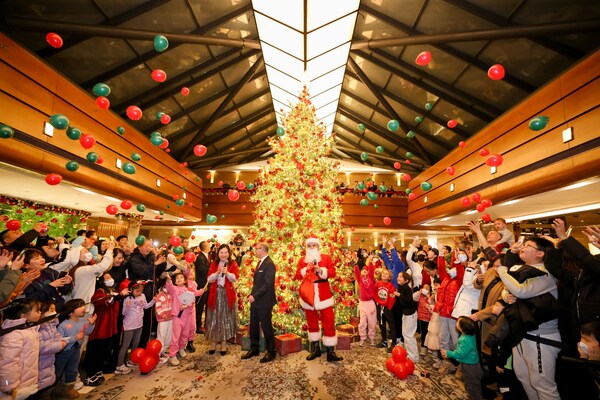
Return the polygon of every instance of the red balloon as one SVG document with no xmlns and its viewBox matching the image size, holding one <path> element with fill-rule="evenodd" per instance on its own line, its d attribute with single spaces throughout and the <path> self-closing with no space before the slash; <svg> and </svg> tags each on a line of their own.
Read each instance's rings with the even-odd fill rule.
<svg viewBox="0 0 600 400">
<path fill-rule="evenodd" d="M 503 157 L 499 154 L 493 154 L 486 159 L 486 163 L 487 165 L 492 167 L 496 167 L 500 166 L 503 162 Z"/>
<path fill-rule="evenodd" d="M 205 146 L 201 145 L 196 145 L 193 150 L 195 155 L 200 157 L 205 155 L 207 151 L 207 149 Z"/>
<path fill-rule="evenodd" d="M 220 186 L 221 187 L 222 186 L 224 182 L 221 180 L 220 179 L 217 183 L 219 187 Z"/>
<path fill-rule="evenodd" d="M 186 262 L 191 263 L 195 261 L 195 254 L 192 252 L 187 252 L 185 256 L 185 258 Z"/>
<path fill-rule="evenodd" d="M 401 167 L 401 163 L 398 161 L 396 161 L 393 165 L 395 169 L 398 169 L 398 171 Z"/>
<path fill-rule="evenodd" d="M 414 200 L 416 198 L 416 194 L 413 192 L 411 192 L 408 196 L 408 200 Z"/>
<path fill-rule="evenodd" d="M 492 219 L 490 215 L 491 214 L 485 213 L 484 212 L 481 217 L 483 221 L 488 222 L 490 222 Z"/>
<path fill-rule="evenodd" d="M 165 149 L 169 146 L 169 142 L 168 139 L 164 138 L 163 137 L 163 141 L 159 146 L 159 148 L 164 149 Z"/>
<path fill-rule="evenodd" d="M 120 205 L 122 209 L 128 210 L 129 209 L 132 207 L 132 202 L 129 200 L 123 200 Z"/>
<path fill-rule="evenodd" d="M 485 148 L 481 148 L 479 152 L 480 156 L 487 156 L 489 154 L 489 150 Z"/>
<path fill-rule="evenodd" d="M 452 166 L 448 167 L 447 166 L 446 171 L 451 176 L 455 174 L 455 168 Z"/>
<path fill-rule="evenodd" d="M 146 350 L 143 348 L 137 348 L 131 352 L 130 358 L 131 362 L 136 363 L 134 364 L 139 364 L 141 361 L 146 355 Z"/>
<path fill-rule="evenodd" d="M 499 64 L 493 64 L 488 70 L 487 74 L 490 79 L 495 80 L 500 80 L 504 78 L 505 74 L 505 70 L 503 66 Z"/>
<path fill-rule="evenodd" d="M 431 53 L 428 51 L 422 51 L 417 57 L 415 61 L 416 64 L 422 66 L 426 66 L 431 61 L 432 57 Z"/>
<path fill-rule="evenodd" d="M 158 363 L 158 357 L 155 357 L 151 355 L 147 355 L 140 361 L 139 365 L 139 369 L 142 374 L 146 374 L 150 372 L 155 368 Z"/>
<path fill-rule="evenodd" d="M 95 145 L 96 141 L 94 137 L 92 135 L 88 134 L 83 134 L 80 138 L 79 140 L 81 145 L 84 149 L 89 149 Z"/>
<path fill-rule="evenodd" d="M 482 205 L 487 208 L 491 206 L 492 205 L 492 201 L 489 199 L 482 199 L 481 202 Z"/>
<path fill-rule="evenodd" d="M 159 340 L 155 339 L 148 342 L 146 347 L 146 351 L 145 355 L 157 356 L 159 355 L 161 350 L 162 350 L 162 344 Z"/>
<path fill-rule="evenodd" d="M 472 196 L 472 200 L 477 203 L 480 202 L 481 198 L 481 194 L 478 193 L 478 192 L 474 192 Z"/>
<path fill-rule="evenodd" d="M 21 223 L 20 221 L 15 219 L 12 219 L 6 222 L 6 229 L 10 230 L 11 231 L 15 231 L 21 228 Z"/>
<path fill-rule="evenodd" d="M 402 175 L 402 180 L 407 181 L 407 182 L 411 180 L 412 179 L 410 175 L 406 173 Z"/>
<path fill-rule="evenodd" d="M 243 181 L 239 181 L 236 183 L 236 187 L 241 190 L 245 188 L 245 183 Z"/>
<path fill-rule="evenodd" d="M 104 160 L 103 157 L 99 156 L 96 162 L 96 164 L 100 165 L 103 164 Z"/>
<path fill-rule="evenodd" d="M 49 45 L 55 48 L 61 48 L 63 45 L 63 40 L 60 35 L 57 34 L 53 32 L 51 32 L 46 35 L 46 40 Z"/>
<path fill-rule="evenodd" d="M 195 240 L 195 235 L 191 235 L 191 240 Z"/>
<path fill-rule="evenodd" d="M 394 373 L 398 378 L 403 379 L 407 378 L 408 374 L 408 370 L 405 365 L 404 363 L 396 363 L 394 369 Z"/>
<path fill-rule="evenodd" d="M 460 141 L 459 143 L 459 147 L 462 148 L 464 148 L 466 144 L 464 141 Z"/>
<path fill-rule="evenodd" d="M 245 204 L 241 206 L 241 209 L 245 210 L 246 209 L 246 205 Z"/>
<path fill-rule="evenodd" d="M 132 105 L 132 106 L 127 107 L 126 111 L 126 115 L 132 120 L 138 120 L 142 118 L 142 110 L 137 106 Z"/>
<path fill-rule="evenodd" d="M 385 217 L 384 216 L 383 221 L 385 225 L 390 225 L 391 223 L 391 218 L 389 217 Z"/>
<path fill-rule="evenodd" d="M 486 208 L 483 204 L 479 203 L 478 205 L 477 203 L 476 209 L 477 211 L 481 213 L 481 212 L 485 211 L 485 207 Z"/>
<path fill-rule="evenodd" d="M 393 358 L 396 363 L 403 362 L 406 360 L 407 354 L 405 349 L 401 346 L 395 346 L 392 351 L 392 356 Z"/>
<path fill-rule="evenodd" d="M 411 359 L 407 358 L 404 364 L 407 370 L 407 375 L 409 375 L 413 373 L 415 369 L 415 367 L 414 363 Z"/>
<path fill-rule="evenodd" d="M 170 243 L 171 245 L 177 247 L 175 246 L 180 246 L 181 242 L 181 238 L 175 235 L 170 238 Z"/>
<path fill-rule="evenodd" d="M 171 121 L 171 117 L 167 114 L 163 114 L 160 119 L 161 123 L 165 125 L 170 123 Z"/>
<path fill-rule="evenodd" d="M 471 199 L 467 196 L 466 196 L 461 199 L 461 204 L 465 207 L 469 207 L 471 203 Z"/>
<path fill-rule="evenodd" d="M 457 125 L 457 121 L 453 119 L 450 119 L 447 123 L 447 127 L 451 129 L 456 127 Z"/>
<path fill-rule="evenodd" d="M 56 185 L 60 184 L 62 180 L 62 176 L 58 174 L 54 173 L 49 173 L 45 178 L 46 183 L 50 185 Z"/>
<path fill-rule="evenodd" d="M 385 364 L 386 366 L 386 368 L 389 372 L 394 373 L 395 363 L 393 359 L 391 357 L 387 359 Z"/>
<path fill-rule="evenodd" d="M 116 205 L 112 204 L 111 204 L 106 207 L 106 212 L 111 215 L 113 215 L 117 214 L 118 210 L 118 208 Z"/>
<path fill-rule="evenodd" d="M 153 80 L 154 80 L 157 82 L 164 82 L 167 78 L 166 72 L 160 69 L 156 69 L 152 71 L 151 75 Z"/>
<path fill-rule="evenodd" d="M 236 201 L 239 199 L 240 195 L 238 191 L 236 190 L 230 190 L 227 195 L 228 195 L 228 199 L 231 201 Z"/>
<path fill-rule="evenodd" d="M 186 87 L 182 87 L 181 90 L 181 94 L 184 96 L 188 96 L 190 93 L 190 89 Z"/>
<path fill-rule="evenodd" d="M 106 110 L 109 109 L 110 105 L 110 103 L 109 99 L 103 96 L 98 96 L 95 101 L 99 108 Z"/>
<path fill-rule="evenodd" d="M 354 232 L 356 228 L 355 227 L 351 227 L 350 229 L 353 233 Z"/>
</svg>

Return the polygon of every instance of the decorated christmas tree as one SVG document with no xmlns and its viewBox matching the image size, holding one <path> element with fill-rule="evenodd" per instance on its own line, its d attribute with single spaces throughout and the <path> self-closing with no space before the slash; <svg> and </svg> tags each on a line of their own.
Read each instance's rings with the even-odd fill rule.
<svg viewBox="0 0 600 400">
<path fill-rule="evenodd" d="M 283 116 L 277 135 L 271 138 L 269 143 L 275 154 L 260 173 L 259 185 L 252 200 L 255 204 L 254 224 L 249 230 L 249 239 L 252 244 L 264 241 L 269 245 L 269 254 L 277 268 L 275 288 L 278 302 L 273 311 L 273 325 L 277 332 L 291 332 L 305 337 L 305 318 L 298 300 L 298 289 L 300 281 L 294 279 L 299 260 L 304 256 L 303 249 L 305 239 L 312 235 L 319 238 L 321 253 L 332 255 L 338 275 L 329 282 L 334 293 L 336 324 L 348 323 L 357 303 L 354 295 L 353 268 L 345 264 L 341 249 L 344 239 L 341 229 L 344 224 L 341 205 L 342 196 L 336 189 L 336 182 L 339 170 L 339 162 L 328 158 L 334 138 L 326 134 L 324 124 L 316 120 L 315 109 L 305 88 L 292 110 Z M 243 324 L 249 320 L 249 304 L 244 300 L 250 292 L 254 270 L 257 262 L 256 257 L 247 258 L 238 284 L 239 300 L 238 306 Z"/>
</svg>

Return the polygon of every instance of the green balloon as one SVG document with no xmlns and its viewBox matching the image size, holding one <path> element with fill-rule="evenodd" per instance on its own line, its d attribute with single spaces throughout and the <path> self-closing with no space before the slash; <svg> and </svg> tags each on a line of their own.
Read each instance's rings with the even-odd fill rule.
<svg viewBox="0 0 600 400">
<path fill-rule="evenodd" d="M 98 84 L 94 85 L 93 90 L 94 95 L 98 96 L 102 96 L 106 97 L 107 96 L 111 93 L 111 89 L 110 88 L 107 84 L 103 83 L 96 83 Z"/>
<path fill-rule="evenodd" d="M 209 224 L 213 224 L 217 221 L 217 217 L 216 216 L 211 214 L 207 214 L 206 219 Z"/>
<path fill-rule="evenodd" d="M 365 184 L 362 182 L 360 182 L 357 184 L 357 188 L 362 191 L 363 190 L 365 189 Z"/>
<path fill-rule="evenodd" d="M 154 37 L 154 47 L 157 52 L 161 52 L 165 51 L 168 47 L 169 43 L 166 37 L 164 36 L 159 34 Z"/>
<path fill-rule="evenodd" d="M 225 219 L 225 215 L 223 213 L 221 216 L 221 219 Z"/>
<path fill-rule="evenodd" d="M 170 204 L 166 204 L 166 208 L 169 209 L 171 208 Z"/>
<path fill-rule="evenodd" d="M 423 117 L 421 116 L 417 116 L 416 118 L 415 116 L 415 121 L 416 123 L 420 123 L 423 122 Z"/>
<path fill-rule="evenodd" d="M 367 161 L 368 159 L 368 154 L 366 152 L 362 152 L 360 157 L 363 161 Z"/>
<path fill-rule="evenodd" d="M 118 128 L 117 126 L 117 133 L 121 135 L 123 135 L 125 132 L 125 128 L 123 126 L 119 126 Z"/>
<path fill-rule="evenodd" d="M 164 211 L 160 210 L 159 213 L 159 215 L 163 215 L 166 213 Z"/>
<path fill-rule="evenodd" d="M 176 205 L 179 206 L 183 206 L 185 203 L 184 199 L 177 199 L 175 202 Z"/>
<path fill-rule="evenodd" d="M 140 246 L 144 244 L 146 241 L 146 237 L 142 235 L 140 235 L 136 237 L 135 241 L 136 245 Z"/>
<path fill-rule="evenodd" d="M 397 130 L 399 127 L 399 123 L 397 120 L 393 119 L 394 120 L 390 120 L 387 124 L 387 129 L 393 132 Z"/>
<path fill-rule="evenodd" d="M 163 139 L 160 135 L 158 136 L 152 136 L 150 140 L 153 145 L 155 146 L 159 146 L 163 143 Z"/>
<path fill-rule="evenodd" d="M 285 135 L 285 129 L 283 127 L 279 126 L 278 126 L 276 130 L 277 135 L 280 136 L 280 137 Z"/>
<path fill-rule="evenodd" d="M 415 137 L 415 132 L 411 130 L 410 129 L 406 136 L 407 138 L 411 139 Z"/>
<path fill-rule="evenodd" d="M 159 119 L 157 120 L 161 119 L 161 117 L 165 115 L 165 113 L 161 111 L 158 111 L 156 114 L 156 119 Z"/>
<path fill-rule="evenodd" d="M 151 134 L 151 137 L 161 137 L 161 133 L 157 131 L 153 131 Z"/>
<path fill-rule="evenodd" d="M 414 153 L 408 152 L 405 154 L 406 158 L 410 159 L 413 158 L 414 155 L 412 154 Z"/>
<path fill-rule="evenodd" d="M 380 192 L 385 192 L 387 191 L 387 187 L 384 185 L 380 185 L 379 188 Z"/>
<path fill-rule="evenodd" d="M 124 164 L 123 162 L 122 169 L 123 171 L 128 174 L 135 174 L 136 170 L 136 166 L 129 162 L 125 162 Z"/>
<path fill-rule="evenodd" d="M 376 193 L 371 191 L 367 193 L 367 197 L 370 201 L 374 201 L 377 200 L 378 197 Z"/>
<path fill-rule="evenodd" d="M 74 140 L 79 140 L 82 135 L 82 131 L 78 128 L 74 127 L 70 127 L 66 130 L 66 134 L 69 139 Z"/>
<path fill-rule="evenodd" d="M 428 191 L 432 188 L 432 184 L 426 181 L 423 181 L 420 186 L 422 190 L 427 191 Z"/>
<path fill-rule="evenodd" d="M 369 203 L 367 199 L 363 199 L 360 201 L 360 205 L 364 207 L 368 205 Z"/>
<path fill-rule="evenodd" d="M 186 236 L 182 233 L 182 234 L 179 235 L 179 238 L 183 240 L 184 240 Z"/>
<path fill-rule="evenodd" d="M 429 102 L 428 101 L 425 105 L 425 109 L 428 111 L 431 111 L 433 107 L 433 104 Z"/>
<path fill-rule="evenodd" d="M 68 128 L 70 122 L 68 118 L 65 116 L 61 114 L 56 114 L 52 115 L 49 122 L 55 129 L 64 130 Z"/>
<path fill-rule="evenodd" d="M 86 156 L 87 161 L 94 163 L 97 162 L 99 157 L 97 153 L 93 152 L 88 152 Z"/>
<path fill-rule="evenodd" d="M 0 124 L 0 138 L 5 139 L 9 139 L 13 137 L 14 135 L 14 130 L 10 127 L 6 125 L 2 124 Z"/>
<path fill-rule="evenodd" d="M 379 208 L 378 204 L 374 204 L 374 209 L 378 209 Z"/>
<path fill-rule="evenodd" d="M 545 128 L 549 122 L 549 118 L 545 116 L 538 116 L 529 121 L 529 128 L 534 131 L 538 131 Z"/>
<path fill-rule="evenodd" d="M 253 183 L 247 183 L 246 186 L 246 188 L 250 190 L 253 189 L 255 188 L 253 187 L 255 187 Z"/>
<path fill-rule="evenodd" d="M 382 146 L 377 146 L 376 151 L 378 153 L 383 153 L 384 149 L 384 147 Z"/>
<path fill-rule="evenodd" d="M 184 250 L 185 249 L 181 246 L 176 246 L 172 248 L 173 252 L 178 255 L 183 254 Z"/>
<path fill-rule="evenodd" d="M 66 169 L 69 171 L 74 172 L 78 170 L 79 166 L 79 164 L 75 161 L 68 161 L 66 164 Z"/>
<path fill-rule="evenodd" d="M 361 131 L 365 131 L 366 129 L 365 125 L 363 123 L 359 123 L 361 124 L 358 124 L 358 129 Z"/>
<path fill-rule="evenodd" d="M 131 154 L 131 159 L 136 162 L 141 160 L 141 155 L 139 153 L 135 153 L 135 152 Z"/>
<path fill-rule="evenodd" d="M 138 204 L 136 207 L 137 211 L 142 212 L 144 212 L 146 208 L 145 205 L 141 204 Z"/>
<path fill-rule="evenodd" d="M 406 188 L 408 189 L 405 189 L 405 192 L 408 196 L 408 194 L 412 193 L 412 190 L 410 188 Z"/>
</svg>

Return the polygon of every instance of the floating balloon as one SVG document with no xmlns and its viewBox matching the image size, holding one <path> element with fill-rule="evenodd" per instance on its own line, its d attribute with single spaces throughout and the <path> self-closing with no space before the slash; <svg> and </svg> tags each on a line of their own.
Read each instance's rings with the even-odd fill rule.
<svg viewBox="0 0 600 400">
<path fill-rule="evenodd" d="M 460 148 L 464 148 L 466 144 L 464 141 L 460 141 L 459 144 L 458 144 Z"/>
<path fill-rule="evenodd" d="M 123 126 L 119 126 L 118 128 L 117 126 L 117 133 L 121 135 L 123 135 L 125 132 L 125 128 Z"/>
<path fill-rule="evenodd" d="M 119 211 L 117 206 L 113 204 L 111 204 L 106 207 L 106 212 L 110 215 L 115 215 Z"/>
<path fill-rule="evenodd" d="M 455 128 L 457 125 L 457 121 L 453 119 L 449 119 L 447 123 L 447 127 L 451 129 Z"/>
<path fill-rule="evenodd" d="M 364 206 L 367 206 L 369 204 L 367 199 L 361 199 L 360 204 L 359 202 L 360 206 L 366 207 Z"/>
<path fill-rule="evenodd" d="M 358 129 L 361 131 L 365 131 L 366 129 L 366 128 L 365 124 L 361 123 L 359 124 L 358 125 Z"/>
<path fill-rule="evenodd" d="M 216 216 L 211 214 L 207 214 L 207 218 L 206 216 L 207 221 L 209 224 L 213 224 L 217 221 L 217 217 Z"/>
<path fill-rule="evenodd" d="M 175 201 L 175 204 L 178 206 L 183 206 L 185 203 L 184 199 L 179 199 Z"/>
<path fill-rule="evenodd" d="M 451 166 L 446 168 L 446 172 L 451 176 L 453 176 L 455 173 L 455 167 Z"/>
<path fill-rule="evenodd" d="M 389 217 L 385 217 L 384 216 L 383 221 L 385 225 L 390 225 L 391 223 L 391 218 Z"/>
<path fill-rule="evenodd" d="M 145 210 L 145 205 L 141 204 L 138 204 L 136 207 L 137 211 L 140 212 L 144 212 Z"/>
<path fill-rule="evenodd" d="M 110 102 L 107 97 L 102 96 L 98 96 L 95 101 L 99 108 L 106 110 L 108 110 L 110 107 Z"/>
<path fill-rule="evenodd" d="M 425 105 L 425 109 L 428 111 L 431 111 L 433 107 L 433 104 L 429 102 L 428 101 Z"/>
<path fill-rule="evenodd" d="M 46 35 L 46 40 L 48 44 L 54 48 L 61 48 L 63 45 L 63 40 L 60 35 L 57 34 L 57 33 L 51 32 Z"/>
<path fill-rule="evenodd" d="M 67 129 L 70 123 L 69 119 L 65 116 L 61 114 L 56 114 L 52 115 L 49 122 L 56 129 L 63 130 Z"/>
<path fill-rule="evenodd" d="M 186 262 L 191 263 L 195 261 L 195 255 L 192 251 L 186 253 L 185 258 Z"/>
<path fill-rule="evenodd" d="M 95 96 L 103 96 L 105 97 L 110 95 L 111 91 L 110 87 L 106 84 L 101 82 L 96 84 L 95 84 L 92 90 Z"/>
<path fill-rule="evenodd" d="M 493 64 L 488 70 L 487 74 L 490 79 L 495 80 L 501 80 L 504 78 L 505 74 L 505 70 L 503 66 L 499 64 Z"/>
<path fill-rule="evenodd" d="M 409 130 L 406 136 L 409 139 L 411 139 L 415 137 L 415 132 L 411 130 Z"/>
<path fill-rule="evenodd" d="M 393 165 L 395 169 L 399 170 L 401 167 L 401 163 L 398 161 L 396 161 Z"/>
<path fill-rule="evenodd" d="M 99 156 L 96 162 L 96 164 L 100 165 L 103 164 L 104 160 L 102 156 Z"/>
<path fill-rule="evenodd" d="M 406 158 L 410 159 L 414 157 L 414 154 L 410 152 L 408 152 L 405 154 Z"/>
<path fill-rule="evenodd" d="M 156 69 L 152 71 L 151 76 L 153 80 L 160 83 L 164 82 L 167 78 L 167 76 L 164 70 L 158 69 Z"/>
<path fill-rule="evenodd" d="M 431 52 L 427 51 L 422 51 L 417 57 L 415 61 L 416 64 L 420 66 L 424 66 L 428 65 L 432 58 Z"/>
<path fill-rule="evenodd" d="M 485 210 L 486 207 L 482 204 L 480 203 L 476 205 L 476 210 L 481 213 Z"/>
<path fill-rule="evenodd" d="M 489 150 L 485 148 L 481 148 L 479 152 L 480 156 L 484 157 L 485 156 L 489 155 Z"/>
<path fill-rule="evenodd" d="M 151 355 L 145 355 L 139 363 L 139 369 L 142 374 L 146 374 L 150 372 L 155 368 L 159 361 L 159 358 Z"/>
<path fill-rule="evenodd" d="M 547 125 L 549 121 L 549 118 L 545 116 L 538 116 L 530 120 L 528 125 L 530 129 L 534 131 L 538 131 L 544 129 Z"/>
<path fill-rule="evenodd" d="M 136 120 L 140 120 L 142 117 L 142 111 L 138 106 L 132 105 L 127 107 L 126 111 L 126 115 L 127 115 L 129 119 L 136 121 Z"/>
<path fill-rule="evenodd" d="M 471 199 L 467 196 L 466 196 L 462 198 L 461 201 L 462 206 L 467 207 L 469 207 L 471 204 Z"/>
<path fill-rule="evenodd" d="M 480 202 L 481 198 L 481 194 L 480 194 L 477 192 L 475 192 L 472 196 L 472 200 L 477 203 Z"/>
<path fill-rule="evenodd" d="M 94 137 L 92 135 L 88 134 L 84 134 L 80 137 L 79 141 L 81 146 L 85 149 L 89 149 L 95 145 L 96 141 Z"/>
<path fill-rule="evenodd" d="M 123 171 L 128 174 L 135 174 L 136 170 L 136 169 L 135 165 L 129 162 L 125 162 L 124 164 L 123 162 L 122 169 Z"/>
<path fill-rule="evenodd" d="M 193 150 L 195 155 L 200 157 L 205 155 L 207 151 L 207 149 L 205 146 L 201 145 L 196 145 Z"/>
<path fill-rule="evenodd" d="M 373 201 L 377 200 L 378 197 L 376 193 L 371 191 L 370 190 L 367 194 L 367 198 L 371 201 Z"/>
<path fill-rule="evenodd" d="M 56 185 L 60 184 L 62 180 L 62 176 L 58 174 L 54 173 L 49 173 L 51 174 L 46 175 L 45 180 L 46 183 L 50 185 Z"/>
<path fill-rule="evenodd" d="M 131 159 L 136 162 L 141 160 L 141 155 L 139 153 L 135 153 L 135 152 L 131 154 Z"/>
<path fill-rule="evenodd" d="M 66 130 L 66 134 L 69 139 L 74 140 L 78 140 L 81 138 L 82 134 L 81 130 L 75 127 L 70 127 Z"/>
<path fill-rule="evenodd" d="M 366 161 L 368 160 L 368 154 L 366 152 L 362 152 L 360 156 L 361 160 Z"/>
<path fill-rule="evenodd" d="M 414 192 L 410 192 L 412 193 L 408 194 L 408 200 L 412 200 L 411 201 L 415 199 L 416 198 L 416 194 Z"/>
<path fill-rule="evenodd" d="M 170 115 L 166 114 L 165 114 L 160 118 L 160 122 L 164 125 L 169 124 L 171 122 L 171 118 Z"/>
<path fill-rule="evenodd" d="M 382 192 L 386 192 L 387 190 L 387 186 L 383 185 L 380 185 L 379 187 L 379 191 Z"/>
<path fill-rule="evenodd" d="M 419 123 L 423 122 L 423 117 L 419 115 L 420 116 L 416 116 L 415 118 L 415 122 L 417 123 Z"/>
<path fill-rule="evenodd" d="M 365 185 L 362 181 L 357 184 L 357 188 L 362 191 L 363 190 L 365 189 Z"/>
<path fill-rule="evenodd" d="M 171 237 L 169 243 L 173 246 L 180 246 L 181 242 L 181 238 L 178 238 L 180 237 L 174 235 L 174 236 Z"/>
<path fill-rule="evenodd" d="M 10 127 L 6 125 L 2 124 L 0 124 L 0 138 L 5 139 L 9 139 L 13 137 L 14 135 L 14 130 Z"/>
<path fill-rule="evenodd" d="M 490 215 L 491 214 L 485 213 L 484 213 L 481 215 L 481 219 L 485 222 L 490 222 L 492 219 Z"/>
<path fill-rule="evenodd" d="M 277 135 L 280 136 L 280 137 L 285 135 L 285 129 L 283 127 L 279 126 L 278 126 L 276 130 Z"/>
<path fill-rule="evenodd" d="M 77 171 L 79 167 L 79 164 L 75 161 L 68 161 L 65 166 L 68 171 L 73 172 Z"/>
<path fill-rule="evenodd" d="M 15 219 L 11 219 L 6 222 L 6 229 L 10 230 L 11 231 L 15 231 L 21 228 L 21 223 L 20 221 Z"/>
<path fill-rule="evenodd" d="M 377 146 L 376 151 L 378 153 L 383 153 L 384 149 L 383 146 Z"/>
<path fill-rule="evenodd" d="M 154 37 L 154 47 L 157 52 L 161 52 L 165 51 L 168 47 L 169 43 L 166 37 L 164 36 L 159 34 Z"/>
<path fill-rule="evenodd" d="M 141 235 L 138 235 L 135 240 L 136 245 L 140 245 L 139 246 L 143 245 L 146 241 L 146 240 L 145 236 Z"/>
<path fill-rule="evenodd" d="M 228 199 L 231 201 L 236 201 L 239 199 L 240 195 L 238 191 L 236 190 L 230 190 L 227 195 L 228 195 Z"/>
<path fill-rule="evenodd" d="M 387 129 L 393 132 L 397 130 L 399 127 L 399 123 L 397 120 L 393 119 L 394 120 L 390 120 L 387 124 Z"/>
<path fill-rule="evenodd" d="M 155 116 L 157 120 L 161 120 L 159 119 L 164 115 L 166 114 L 162 111 L 157 111 L 159 112 L 156 112 Z"/>
<path fill-rule="evenodd" d="M 184 250 L 184 248 L 182 246 L 178 245 L 179 246 L 174 246 L 172 249 L 175 254 L 179 255 L 183 254 Z"/>
<path fill-rule="evenodd" d="M 184 97 L 189 95 L 190 93 L 190 89 L 187 87 L 182 87 L 181 89 L 181 93 Z"/>
<path fill-rule="evenodd" d="M 163 140 L 162 142 L 158 147 L 162 149 L 167 149 L 169 145 L 169 143 L 168 139 L 164 138 L 162 138 Z"/>
<path fill-rule="evenodd" d="M 132 202 L 129 200 L 123 200 L 120 205 L 121 208 L 125 210 L 129 210 L 132 206 Z"/>
<path fill-rule="evenodd" d="M 240 181 L 236 182 L 236 187 L 240 190 L 244 189 L 245 187 L 245 183 L 243 181 Z"/>
<path fill-rule="evenodd" d="M 401 178 L 403 178 L 401 179 L 407 182 L 411 180 L 412 179 L 410 175 L 406 173 L 404 174 L 403 174 Z"/>
<path fill-rule="evenodd" d="M 412 190 L 410 188 L 406 188 L 408 189 L 405 189 L 405 192 L 408 196 L 408 194 L 412 193 Z"/>
<path fill-rule="evenodd" d="M 482 199 L 481 202 L 482 205 L 486 208 L 490 207 L 492 205 L 492 201 L 489 199 Z"/>
<path fill-rule="evenodd" d="M 487 165 L 492 167 L 496 167 L 500 166 L 503 162 L 503 157 L 499 154 L 493 154 L 486 159 L 486 163 Z"/>
<path fill-rule="evenodd" d="M 426 181 L 420 184 L 421 189 L 425 191 L 429 191 L 432 187 L 432 184 Z"/>
<path fill-rule="evenodd" d="M 153 135 L 150 140 L 151 142 L 154 146 L 158 146 L 162 145 L 162 144 L 164 140 L 160 135 L 157 136 Z"/>
<path fill-rule="evenodd" d="M 95 163 L 97 162 L 99 157 L 97 153 L 93 152 L 88 152 L 86 156 L 86 160 L 90 162 Z"/>
</svg>

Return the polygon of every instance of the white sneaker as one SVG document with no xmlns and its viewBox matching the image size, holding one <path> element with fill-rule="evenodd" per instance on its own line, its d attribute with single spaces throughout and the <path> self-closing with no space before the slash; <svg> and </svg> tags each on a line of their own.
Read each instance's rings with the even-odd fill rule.
<svg viewBox="0 0 600 400">
<path fill-rule="evenodd" d="M 159 364 L 165 364 L 168 360 L 169 362 L 169 357 L 166 355 L 162 355 L 164 356 L 161 356 L 159 360 Z"/>
<path fill-rule="evenodd" d="M 74 384 L 73 388 L 76 390 L 79 390 L 83 388 L 84 384 L 80 379 L 78 376 L 77 380 L 78 379 Z"/>
<path fill-rule="evenodd" d="M 136 364 L 134 363 L 130 360 L 129 360 L 125 363 L 125 367 L 126 366 L 131 369 L 135 368 Z"/>
<path fill-rule="evenodd" d="M 180 363 L 176 356 L 174 356 L 169 358 L 169 365 L 175 366 L 180 365 Z"/>
<path fill-rule="evenodd" d="M 185 358 L 187 354 L 183 348 L 181 349 L 180 349 L 178 353 L 180 357 Z"/>
<path fill-rule="evenodd" d="M 359 346 L 364 347 L 365 345 L 365 340 L 360 340 L 359 342 Z"/>
<path fill-rule="evenodd" d="M 441 367 L 443 363 L 443 359 L 437 359 L 437 361 L 433 363 L 433 368 L 439 368 Z"/>
<path fill-rule="evenodd" d="M 427 356 L 427 348 L 425 347 L 421 347 L 420 351 L 420 355 L 423 356 Z"/>
<path fill-rule="evenodd" d="M 117 374 L 127 374 L 131 373 L 131 369 L 129 368 L 125 365 L 122 365 L 116 368 L 114 373 Z"/>
</svg>

